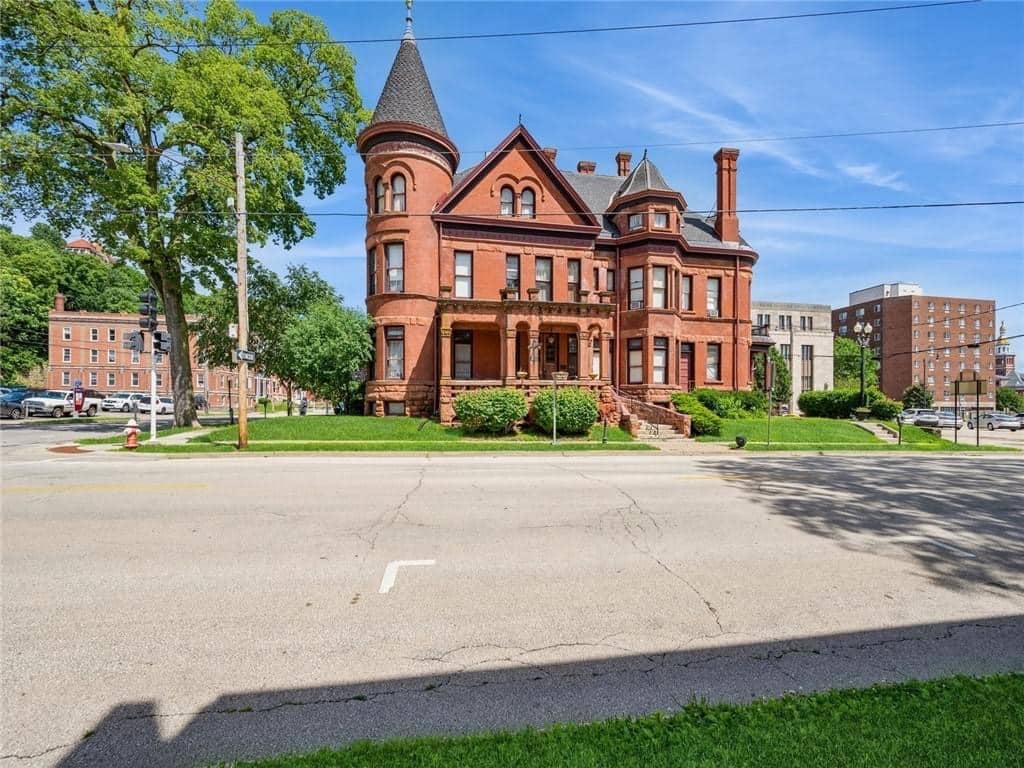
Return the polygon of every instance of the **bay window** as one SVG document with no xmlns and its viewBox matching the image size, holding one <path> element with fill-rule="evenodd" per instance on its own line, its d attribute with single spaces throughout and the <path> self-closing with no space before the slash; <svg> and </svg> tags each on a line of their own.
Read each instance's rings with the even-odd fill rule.
<svg viewBox="0 0 1024 768">
<path fill-rule="evenodd" d="M 628 383 L 633 384 L 638 384 L 643 382 L 643 338 L 632 338 L 628 340 Z"/>
<path fill-rule="evenodd" d="M 629 281 L 629 309 L 640 309 L 644 307 L 644 269 L 641 267 L 630 268 L 628 273 Z"/>
<path fill-rule="evenodd" d="M 386 245 L 386 254 L 387 292 L 398 293 L 404 292 L 404 243 L 390 243 Z"/>
<path fill-rule="evenodd" d="M 385 330 L 386 352 L 386 364 L 385 379 L 404 379 L 404 326 L 386 326 Z"/>
<path fill-rule="evenodd" d="M 667 307 L 667 267 L 652 267 L 652 308 L 663 309 Z"/>
</svg>

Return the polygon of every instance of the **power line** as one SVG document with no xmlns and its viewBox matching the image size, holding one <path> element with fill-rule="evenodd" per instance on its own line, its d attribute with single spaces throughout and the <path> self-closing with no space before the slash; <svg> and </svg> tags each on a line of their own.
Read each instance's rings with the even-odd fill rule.
<svg viewBox="0 0 1024 768">
<path fill-rule="evenodd" d="M 761 143 L 884 136 L 910 135 L 941 132 L 989 129 L 1024 126 L 1024 120 L 908 128 L 882 129 L 774 136 L 652 143 L 632 141 L 614 144 L 558 147 L 558 151 L 593 151 L 619 149 L 650 149 Z M 105 152 L 63 152 L 62 156 L 96 158 L 120 155 L 129 160 L 132 156 L 156 155 L 174 162 L 175 158 L 186 160 L 193 159 L 173 150 L 161 150 L 143 147 L 133 147 L 133 153 L 111 151 Z M 489 157 L 500 154 L 521 153 L 544 153 L 544 149 L 519 147 L 502 150 L 486 149 L 459 150 L 459 155 L 483 154 Z M 407 154 L 400 151 L 371 152 L 366 154 L 375 158 Z M 51 154 L 48 150 L 37 149 L 33 154 Z M 436 153 L 444 155 L 455 154 L 449 151 L 437 149 Z M 28 153 L 9 153 L 8 157 L 15 155 L 28 156 Z M 255 154 L 255 150 L 249 150 L 246 154 L 250 158 Z"/>
<path fill-rule="evenodd" d="M 518 38 L 673 29 L 833 17 L 850 16 L 975 4 L 981 0 L 947 0 L 943 2 L 917 3 L 881 7 L 757 16 L 692 21 L 545 30 L 452 34 L 417 36 L 416 42 L 451 41 Z M 287 46 L 306 45 L 310 46 L 402 43 L 403 37 L 382 37 L 296 41 L 268 40 L 236 40 L 213 42 L 174 43 L 154 40 L 150 44 L 182 49 L 218 48 L 240 46 Z M 139 48 L 141 43 L 83 43 L 75 41 L 75 45 L 84 48 Z"/>
<path fill-rule="evenodd" d="M 828 212 L 842 212 L 884 210 L 941 209 L 972 207 L 991 207 L 1024 205 L 1024 199 L 1014 200 L 977 201 L 930 203 L 876 204 L 838 206 L 755 208 L 727 210 L 723 212 L 735 214 Z M 285 211 L 247 211 L 247 217 L 364 217 L 372 215 L 400 215 L 406 217 L 433 217 L 440 214 L 436 212 L 414 213 L 410 212 L 373 214 L 367 212 L 343 211 L 311 211 L 307 212 Z M 165 211 L 150 209 L 137 209 L 93 208 L 91 213 L 117 215 L 143 213 L 210 217 L 215 216 L 235 216 L 234 212 L 226 210 L 186 210 L 172 209 Z M 591 215 L 595 216 L 614 215 L 622 212 L 614 211 L 564 210 L 550 213 L 536 212 L 534 218 L 574 215 Z M 494 213 L 459 213 L 461 218 L 515 222 L 532 221 L 521 217 L 500 216 Z"/>
</svg>

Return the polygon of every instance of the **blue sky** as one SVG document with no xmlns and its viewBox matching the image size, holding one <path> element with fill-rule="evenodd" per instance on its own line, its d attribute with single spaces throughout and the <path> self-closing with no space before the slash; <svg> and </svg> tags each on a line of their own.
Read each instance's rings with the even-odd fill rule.
<svg viewBox="0 0 1024 768">
<path fill-rule="evenodd" d="M 580 158 L 598 161 L 598 172 L 614 173 L 614 153 L 621 147 L 639 156 L 647 146 L 672 142 L 709 141 L 707 146 L 650 148 L 650 156 L 696 211 L 714 207 L 714 151 L 719 143 L 740 147 L 738 190 L 740 208 L 791 207 L 1013 199 L 1024 199 L 1024 127 L 884 137 L 745 143 L 743 138 L 992 122 L 1024 119 L 1024 3 L 987 3 L 864 15 L 676 29 L 470 41 L 420 41 L 420 49 L 450 135 L 462 152 L 462 168 L 474 163 L 516 125 L 518 115 L 542 145 L 559 147 L 558 165 L 573 169 Z M 998 306 L 1024 301 L 1024 207 L 842 213 L 749 214 L 741 217 L 741 233 L 762 255 L 755 271 L 754 299 L 843 303 L 849 291 L 894 279 L 921 283 L 926 293 L 994 298 Z M 873 3 L 661 3 L 420 2 L 414 8 L 416 35 L 656 23 L 871 7 Z M 362 305 L 364 286 L 363 220 L 318 218 L 316 234 L 290 251 L 271 245 L 253 254 L 277 270 L 294 261 L 309 264 L 333 282 L 351 305 Z M 323 18 L 336 38 L 399 37 L 404 25 L 404 3 L 386 2 L 245 3 L 263 17 L 282 7 L 302 8 Z M 368 108 L 375 106 L 398 44 L 354 44 L 358 85 Z M 347 183 L 326 200 L 310 200 L 310 212 L 363 209 L 362 161 L 352 152 Z M 998 313 L 1013 333 L 1024 333 L 1024 306 Z"/>
</svg>

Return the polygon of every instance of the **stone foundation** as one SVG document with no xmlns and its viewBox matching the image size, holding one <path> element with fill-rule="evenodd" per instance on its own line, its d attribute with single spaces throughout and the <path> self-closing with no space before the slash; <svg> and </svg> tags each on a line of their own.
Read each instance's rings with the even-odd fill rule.
<svg viewBox="0 0 1024 768">
<path fill-rule="evenodd" d="M 405 415 L 420 417 L 430 417 L 434 415 L 435 397 L 435 387 L 431 384 L 394 382 L 368 382 L 365 403 L 365 415 L 383 416 L 387 415 L 386 402 L 405 402 Z"/>
</svg>

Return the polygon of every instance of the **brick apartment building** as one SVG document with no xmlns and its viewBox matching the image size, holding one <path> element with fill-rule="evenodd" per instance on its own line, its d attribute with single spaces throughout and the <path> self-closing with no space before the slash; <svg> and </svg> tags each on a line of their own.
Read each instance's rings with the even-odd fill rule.
<svg viewBox="0 0 1024 768">
<path fill-rule="evenodd" d="M 646 154 L 634 168 L 628 151 L 615 155 L 615 175 L 598 175 L 595 161 L 579 161 L 574 172 L 556 167 L 557 150 L 542 147 L 520 123 L 478 164 L 459 172 L 460 152 L 448 135 L 412 33 L 410 20 L 371 122 L 358 137 L 357 147 L 365 162 L 367 278 L 367 309 L 375 319 L 375 361 L 367 386 L 367 413 L 439 415 L 446 421 L 452 419 L 452 399 L 463 390 L 495 386 L 517 387 L 531 397 L 558 372 L 612 400 L 614 388 L 647 402 L 667 403 L 671 392 L 698 386 L 747 389 L 751 382 L 750 289 L 757 253 L 740 237 L 736 206 L 738 149 L 717 151 L 717 216 L 690 211 L 682 194 L 669 185 Z"/>
<path fill-rule="evenodd" d="M 97 389 L 105 393 L 128 391 L 150 392 L 150 358 L 148 352 L 139 353 L 122 348 L 125 333 L 139 329 L 138 315 L 126 313 L 105 313 L 65 310 L 63 295 L 57 294 L 49 318 L 49 358 L 47 387 L 53 389 L 68 389 L 79 379 L 86 388 Z M 194 338 L 190 340 L 194 393 L 206 397 L 211 408 L 227 408 L 229 383 L 233 402 L 237 406 L 237 371 L 223 367 L 212 367 L 199 362 Z M 254 374 L 249 377 L 250 406 L 254 406 L 256 397 L 281 397 L 284 390 L 276 380 Z M 171 395 L 169 360 L 166 355 L 157 367 L 157 390 L 160 395 Z M 167 330 L 163 316 L 158 316 L 159 330 Z"/>
<path fill-rule="evenodd" d="M 786 361 L 792 377 L 792 393 L 789 405 L 791 413 L 798 413 L 797 400 L 803 391 L 832 389 L 834 385 L 833 372 L 833 337 L 831 322 L 831 309 L 830 305 L 783 302 L 752 302 L 752 312 L 755 327 L 766 329 L 767 334 Z"/>
<path fill-rule="evenodd" d="M 898 399 L 911 384 L 922 384 L 933 392 L 936 406 L 954 406 L 954 382 L 966 371 L 977 373 L 978 377 L 989 382 L 988 394 L 981 399 L 982 407 L 994 405 L 995 350 L 995 301 L 988 299 L 924 295 L 918 284 L 897 282 L 875 286 L 850 293 L 848 306 L 832 309 L 832 324 L 838 337 L 855 338 L 854 326 L 858 321 L 872 324 L 870 351 L 879 363 L 880 388 L 889 397 Z"/>
</svg>

